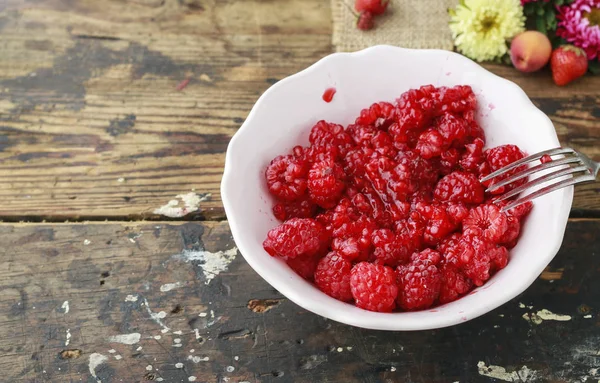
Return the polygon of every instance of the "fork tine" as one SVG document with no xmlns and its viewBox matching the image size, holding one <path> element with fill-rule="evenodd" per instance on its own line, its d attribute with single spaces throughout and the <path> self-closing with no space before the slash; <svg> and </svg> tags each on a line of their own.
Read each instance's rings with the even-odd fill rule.
<svg viewBox="0 0 600 383">
<path fill-rule="evenodd" d="M 526 190 L 557 178 L 560 177 L 577 173 L 581 172 L 590 171 L 585 165 L 575 167 L 569 167 L 565 169 L 561 169 L 547 174 L 530 181 L 520 186 L 505 193 L 498 198 L 499 201 L 505 200 Z"/>
<path fill-rule="evenodd" d="M 529 156 L 520 160 L 516 161 L 505 167 L 496 171 L 491 173 L 479 181 L 484 182 L 490 180 L 508 171 L 526 163 L 533 161 L 540 158 L 546 154 L 552 156 L 552 155 L 567 154 L 573 154 L 576 152 L 570 148 L 556 148 L 544 151 Z"/>
<path fill-rule="evenodd" d="M 562 188 L 584 182 L 595 181 L 595 176 L 592 174 L 588 174 L 577 177 L 570 178 L 551 185 L 545 187 L 523 197 L 513 201 L 501 209 L 501 211 L 505 212 L 515 207 L 539 197 Z"/>
<path fill-rule="evenodd" d="M 583 163 L 578 157 L 569 157 L 562 159 L 556 160 L 542 164 L 537 165 L 526 169 L 496 184 L 490 186 L 486 191 L 489 192 L 493 191 L 501 187 L 509 184 L 517 180 L 537 172 L 549 169 L 553 167 L 564 165 L 571 163 Z"/>
</svg>

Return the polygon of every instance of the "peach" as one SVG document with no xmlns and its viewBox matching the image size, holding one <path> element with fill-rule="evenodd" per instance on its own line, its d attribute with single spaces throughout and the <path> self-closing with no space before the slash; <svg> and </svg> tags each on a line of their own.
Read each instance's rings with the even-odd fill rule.
<svg viewBox="0 0 600 383">
<path fill-rule="evenodd" d="M 552 49 L 551 43 L 546 35 L 537 31 L 526 31 L 519 34 L 512 40 L 510 48 L 510 56 L 514 67 L 523 72 L 533 72 L 538 70 L 545 66 L 549 60 L 551 55 Z"/>
</svg>

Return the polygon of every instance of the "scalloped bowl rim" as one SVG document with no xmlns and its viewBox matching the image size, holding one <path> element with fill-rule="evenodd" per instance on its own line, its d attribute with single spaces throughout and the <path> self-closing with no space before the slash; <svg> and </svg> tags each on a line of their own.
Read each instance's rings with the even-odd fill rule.
<svg viewBox="0 0 600 383">
<path fill-rule="evenodd" d="M 572 187 L 560 190 L 562 204 L 556 218 L 557 225 L 551 250 L 546 254 L 535 259 L 530 272 L 514 283 L 506 284 L 505 289 L 501 294 L 497 294 L 485 303 L 465 311 L 458 312 L 454 315 L 436 315 L 436 310 L 395 313 L 390 314 L 369 312 L 364 310 L 357 311 L 350 308 L 346 310 L 343 306 L 352 306 L 334 300 L 324 294 L 323 300 L 306 300 L 301 291 L 293 288 L 283 279 L 270 269 L 257 257 L 246 249 L 246 241 L 243 232 L 249 229 L 236 216 L 229 194 L 235 185 L 234 155 L 244 143 L 244 137 L 252 132 L 253 120 L 260 109 L 265 108 L 264 101 L 270 93 L 280 90 L 298 78 L 307 78 L 325 68 L 328 62 L 343 58 L 349 60 L 392 50 L 401 55 L 439 54 L 447 55 L 476 71 L 478 75 L 493 78 L 511 87 L 511 96 L 520 98 L 526 108 L 540 115 L 536 117 L 545 121 L 547 133 L 553 136 L 550 140 L 559 147 L 559 142 L 553 125 L 549 118 L 534 105 L 523 90 L 516 84 L 490 72 L 473 61 L 457 53 L 441 50 L 429 49 L 417 50 L 384 45 L 380 45 L 350 53 L 334 53 L 324 57 L 307 68 L 275 83 L 260 96 L 242 125 L 232 138 L 227 149 L 224 172 L 221 184 L 222 199 L 233 237 L 240 252 L 252 268 L 271 285 L 289 299 L 305 309 L 317 314 L 342 323 L 364 328 L 384 330 L 407 331 L 440 328 L 462 323 L 487 313 L 517 296 L 528 288 L 558 252 L 562 243 L 574 192 Z M 489 283 L 478 289 L 485 289 Z M 427 316 L 422 313 L 432 313 Z"/>
</svg>

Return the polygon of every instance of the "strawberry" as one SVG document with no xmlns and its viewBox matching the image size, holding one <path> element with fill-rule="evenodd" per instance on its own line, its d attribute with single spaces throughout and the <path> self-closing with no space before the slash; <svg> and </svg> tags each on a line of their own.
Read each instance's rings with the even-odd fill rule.
<svg viewBox="0 0 600 383">
<path fill-rule="evenodd" d="M 563 45 L 553 51 L 551 57 L 550 63 L 552 72 L 553 79 L 556 85 L 563 86 L 585 74 L 588 68 L 588 62 L 586 54 L 582 49 L 571 45 Z"/>
<path fill-rule="evenodd" d="M 385 12 L 389 3 L 389 0 L 355 0 L 355 9 L 360 13 L 365 12 L 363 11 L 369 12 L 373 15 L 379 15 Z"/>
<path fill-rule="evenodd" d="M 371 12 L 367 11 L 362 11 L 358 17 L 357 20 L 357 28 L 364 31 L 372 29 L 374 26 L 373 15 Z"/>
</svg>

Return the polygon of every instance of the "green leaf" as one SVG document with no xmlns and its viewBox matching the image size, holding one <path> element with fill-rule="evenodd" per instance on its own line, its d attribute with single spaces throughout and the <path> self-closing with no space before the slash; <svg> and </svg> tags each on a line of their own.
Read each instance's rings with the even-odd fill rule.
<svg viewBox="0 0 600 383">
<path fill-rule="evenodd" d="M 546 34 L 547 32 L 545 21 L 542 17 L 537 17 L 536 20 L 536 29 L 542 33 Z"/>
<path fill-rule="evenodd" d="M 545 11 L 543 7 L 540 7 L 536 9 L 536 11 L 537 15 L 541 16 L 543 15 Z"/>
<path fill-rule="evenodd" d="M 525 5 L 524 10 L 524 14 L 527 16 L 529 16 L 533 14 L 534 12 L 534 6 L 533 8 L 532 3 L 529 3 Z"/>
<path fill-rule="evenodd" d="M 562 0 L 555 0 L 555 5 L 560 6 L 564 4 L 564 1 Z"/>
<path fill-rule="evenodd" d="M 596 60 L 592 60 L 594 61 L 589 61 L 588 67 L 588 71 L 594 75 L 600 75 L 600 61 Z"/>
<path fill-rule="evenodd" d="M 554 10 L 552 9 L 548 9 L 545 14 L 545 17 L 547 25 L 551 25 L 553 21 L 557 20 L 556 19 L 556 16 Z"/>
</svg>

